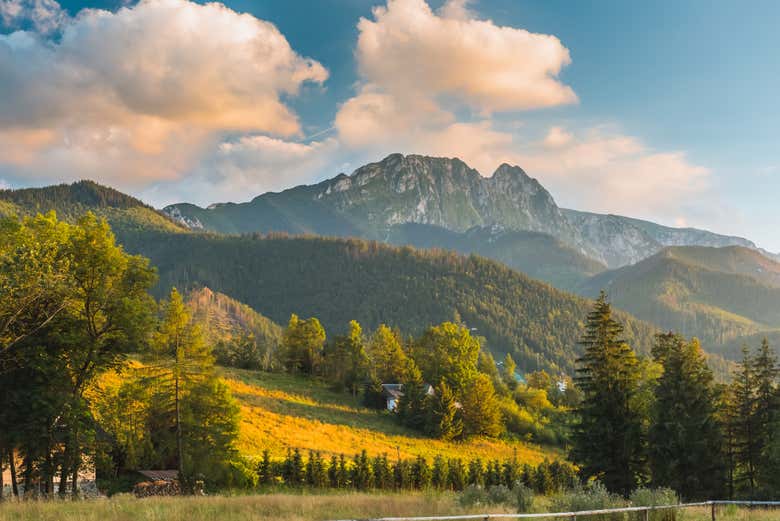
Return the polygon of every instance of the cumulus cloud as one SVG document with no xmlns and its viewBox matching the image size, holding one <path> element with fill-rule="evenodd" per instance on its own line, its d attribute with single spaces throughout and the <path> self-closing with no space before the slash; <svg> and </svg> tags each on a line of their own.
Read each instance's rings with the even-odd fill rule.
<svg viewBox="0 0 780 521">
<path fill-rule="evenodd" d="M 312 182 L 322 176 L 335 160 L 339 147 L 337 140 L 333 137 L 307 143 L 298 143 L 261 135 L 247 135 L 237 139 L 220 143 L 208 157 L 204 157 L 201 162 L 184 180 L 161 184 L 147 190 L 144 195 L 158 204 L 163 205 L 184 200 L 200 204 L 222 201 L 248 200 L 259 194 L 269 191 L 279 191 L 294 185 Z"/>
<path fill-rule="evenodd" d="M 659 218 L 667 222 L 686 218 L 680 213 L 687 211 L 693 197 L 709 190 L 710 169 L 691 162 L 683 152 L 677 151 L 670 152 L 653 150 L 637 138 L 606 128 L 594 128 L 575 133 L 554 126 L 540 143 L 534 142 L 506 155 L 542 180 L 563 204 L 600 212 Z M 550 148 L 551 135 L 554 147 Z"/>
<path fill-rule="evenodd" d="M 55 31 L 68 21 L 69 17 L 56 0 L 0 0 L 0 20 L 5 26 L 13 28 L 25 23 L 31 24 L 34 29 L 41 33 L 47 34 Z"/>
<path fill-rule="evenodd" d="M 12 151 L 0 158 L 0 168 L 16 175 L 32 176 L 55 171 L 58 177 L 97 177 L 126 187 L 161 179 L 175 179 L 196 166 L 205 150 L 220 143 L 225 135 L 237 132 L 265 133 L 277 136 L 300 136 L 298 116 L 282 101 L 285 96 L 296 95 L 304 83 L 322 84 L 329 74 L 320 63 L 297 54 L 273 24 L 215 3 L 202 5 L 186 0 L 143 0 L 138 4 L 112 12 L 88 9 L 60 23 L 58 39 L 47 39 L 38 31 L 17 31 L 0 37 L 0 137 L 0 151 Z M 4 0 L 2 12 L 15 12 L 17 0 Z M 20 3 L 48 5 L 52 0 Z"/>
<path fill-rule="evenodd" d="M 654 151 L 637 138 L 606 127 L 567 129 L 560 125 L 549 127 L 539 138 L 528 134 L 514 117 L 514 125 L 507 125 L 507 117 L 497 118 L 496 114 L 564 105 L 577 102 L 576 93 L 559 79 L 560 71 L 571 62 L 568 50 L 555 36 L 531 33 L 522 29 L 495 25 L 492 21 L 479 19 L 466 0 L 449 0 L 435 13 L 424 0 L 388 0 L 387 6 L 374 8 L 372 20 L 361 18 L 356 53 L 361 79 L 356 95 L 342 104 L 334 123 L 345 146 L 374 150 L 377 155 L 397 151 L 461 158 L 487 176 L 502 162 L 518 165 L 537 178 L 564 204 L 583 209 L 674 219 L 689 197 L 706 189 L 710 171 L 689 161 L 683 152 Z"/>
<path fill-rule="evenodd" d="M 577 98 L 572 89 L 559 81 L 558 74 L 571 61 L 568 49 L 555 36 L 532 33 L 522 29 L 495 25 L 492 21 L 473 18 L 464 1 L 450 1 L 443 6 L 440 14 L 433 12 L 425 0 L 389 0 L 387 6 L 373 8 L 373 20 L 362 18 L 358 24 L 359 35 L 356 53 L 360 75 L 368 82 L 400 98 L 411 96 L 431 97 L 444 96 L 451 97 L 479 111 L 520 110 L 555 106 L 575 102 Z"/>
</svg>

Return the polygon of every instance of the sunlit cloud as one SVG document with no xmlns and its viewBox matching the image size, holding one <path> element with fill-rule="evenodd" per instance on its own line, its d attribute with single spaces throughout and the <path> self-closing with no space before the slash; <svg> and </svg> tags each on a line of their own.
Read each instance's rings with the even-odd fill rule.
<svg viewBox="0 0 780 521">
<path fill-rule="evenodd" d="M 11 151 L 0 158 L 0 167 L 18 177 L 38 178 L 56 173 L 57 179 L 92 177 L 124 187 L 142 186 L 153 181 L 178 179 L 196 167 L 206 151 L 218 145 L 228 133 L 264 133 L 275 136 L 300 137 L 301 127 L 297 116 L 282 99 L 297 94 L 304 83 L 322 84 L 329 75 L 320 63 L 297 54 L 273 24 L 215 3 L 202 5 L 185 0 L 143 0 L 139 3 L 113 12 L 89 9 L 59 23 L 59 38 L 49 40 L 42 31 L 20 30 L 0 37 L 0 151 Z M 16 9 L 6 1 L 5 11 Z"/>
</svg>

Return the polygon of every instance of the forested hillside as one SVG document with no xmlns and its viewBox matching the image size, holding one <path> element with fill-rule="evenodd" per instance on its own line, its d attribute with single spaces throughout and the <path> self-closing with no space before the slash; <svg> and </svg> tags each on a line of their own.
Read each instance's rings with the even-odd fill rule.
<svg viewBox="0 0 780 521">
<path fill-rule="evenodd" d="M 269 370 L 272 366 L 275 353 L 282 339 L 282 328 L 276 323 L 246 305 L 218 292 L 213 291 L 207 287 L 197 287 L 188 293 L 187 303 L 193 314 L 193 318 L 204 330 L 206 342 L 214 347 L 214 352 L 218 363 L 235 367 Z"/>
<path fill-rule="evenodd" d="M 55 211 L 60 218 L 71 222 L 89 211 L 107 219 L 115 233 L 136 232 L 144 230 L 155 230 L 177 232 L 187 231 L 182 225 L 139 200 L 116 190 L 90 181 L 80 181 L 72 184 L 64 184 L 39 188 L 31 188 L 15 190 L 0 190 L 0 216 L 28 216 Z"/>
<path fill-rule="evenodd" d="M 595 276 L 582 287 L 581 292 L 588 296 L 596 296 L 601 289 L 606 289 L 616 306 L 665 329 L 679 331 L 686 335 L 700 337 L 705 346 L 713 344 L 728 344 L 732 339 L 780 327 L 780 288 L 776 287 L 780 265 L 749 249 L 737 247 L 724 248 L 681 247 L 666 249 L 662 252 L 637 264 Z M 729 354 L 730 359 L 740 356 L 737 350 Z"/>
<path fill-rule="evenodd" d="M 388 242 L 400 245 L 410 245 L 420 248 L 438 248 L 457 251 L 466 254 L 474 253 L 488 258 L 497 260 L 534 278 L 547 282 L 560 289 L 571 290 L 592 276 L 606 270 L 606 266 L 588 257 L 549 234 L 539 232 L 507 230 L 502 227 L 476 227 L 462 233 L 455 232 L 436 226 L 412 223 L 393 226 L 388 233 Z"/>
<path fill-rule="evenodd" d="M 371 330 L 383 322 L 415 335 L 429 325 L 449 320 L 463 321 L 486 339 L 490 349 L 499 354 L 510 352 L 523 370 L 544 369 L 571 372 L 578 352 L 577 344 L 581 321 L 588 309 L 588 301 L 565 293 L 527 277 L 496 262 L 473 256 L 465 257 L 454 253 L 401 248 L 355 239 L 327 239 L 314 237 L 256 236 L 235 237 L 200 234 L 148 234 L 128 235 L 122 238 L 129 250 L 149 257 L 159 271 L 160 280 L 156 291 L 162 294 L 171 286 L 185 287 L 204 285 L 235 298 L 277 322 L 284 323 L 292 313 L 319 318 L 328 331 L 343 332 L 352 318 Z M 648 352 L 654 330 L 652 326 L 623 315 L 627 326 L 627 338 L 642 352 Z"/>
</svg>

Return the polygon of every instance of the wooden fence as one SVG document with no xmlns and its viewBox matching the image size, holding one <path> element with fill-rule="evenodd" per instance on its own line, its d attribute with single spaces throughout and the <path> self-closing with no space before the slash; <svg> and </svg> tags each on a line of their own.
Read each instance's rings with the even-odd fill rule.
<svg viewBox="0 0 780 521">
<path fill-rule="evenodd" d="M 670 505 L 642 506 L 571 512 L 539 513 L 498 514 L 478 514 L 447 516 L 399 517 L 374 518 L 362 520 L 353 519 L 340 521 L 472 521 L 484 521 L 506 519 L 565 519 L 573 521 L 581 520 L 586 521 L 589 516 L 619 513 L 639 513 L 643 521 L 649 521 L 651 512 L 670 510 L 677 510 L 698 507 L 710 507 L 712 521 L 717 521 L 717 506 L 734 505 L 752 507 L 780 507 L 780 501 L 704 501 L 706 502 L 684 503 Z"/>
</svg>

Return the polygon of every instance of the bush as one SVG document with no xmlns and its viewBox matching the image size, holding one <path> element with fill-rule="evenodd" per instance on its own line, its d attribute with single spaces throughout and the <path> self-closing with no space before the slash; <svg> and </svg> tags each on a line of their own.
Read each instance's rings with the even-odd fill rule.
<svg viewBox="0 0 780 521">
<path fill-rule="evenodd" d="M 510 489 L 504 485 L 496 485 L 498 486 L 493 486 L 488 489 L 488 498 L 491 505 L 499 505 L 512 504 L 516 502 L 516 498 Z"/>
<path fill-rule="evenodd" d="M 551 503 L 552 510 L 560 512 L 570 511 L 598 510 L 602 509 L 619 508 L 627 506 L 626 500 L 617 495 L 609 493 L 604 485 L 601 482 L 595 481 L 590 483 L 586 487 L 579 486 L 566 493 L 558 495 L 553 497 Z M 592 516 L 588 521 L 623 521 L 626 517 L 620 513 L 597 516 Z"/>
<path fill-rule="evenodd" d="M 517 481 L 514 486 L 514 490 L 516 501 L 517 509 L 519 513 L 526 513 L 532 510 L 534 499 L 534 493 L 530 488 L 524 485 L 521 481 Z"/>
<path fill-rule="evenodd" d="M 639 488 L 632 493 L 630 497 L 631 504 L 634 506 L 647 506 L 670 505 L 679 503 L 679 499 L 676 492 L 668 488 L 657 488 L 653 489 L 643 488 Z M 651 512 L 648 520 L 653 521 L 676 521 L 677 517 L 677 511 L 671 509 Z"/>
<path fill-rule="evenodd" d="M 470 507 L 484 505 L 511 505 L 516 504 L 517 499 L 515 493 L 504 485 L 491 486 L 486 489 L 478 485 L 468 485 L 461 493 L 458 498 L 460 505 L 464 507 Z"/>
<path fill-rule="evenodd" d="M 461 493 L 457 499 L 462 507 L 470 507 L 490 504 L 489 503 L 489 496 L 486 490 L 478 485 L 468 485 Z"/>
</svg>

